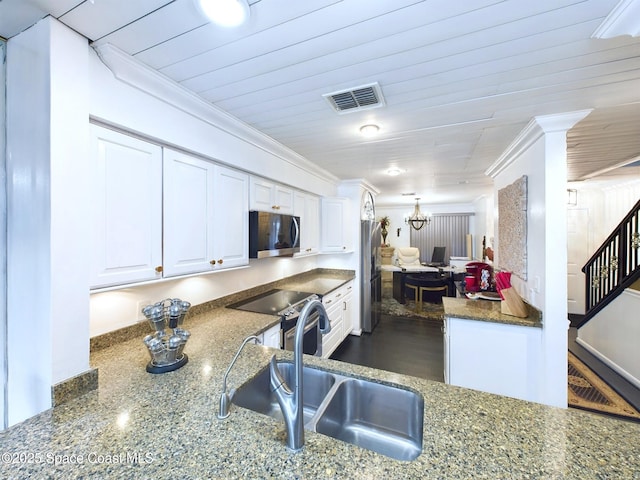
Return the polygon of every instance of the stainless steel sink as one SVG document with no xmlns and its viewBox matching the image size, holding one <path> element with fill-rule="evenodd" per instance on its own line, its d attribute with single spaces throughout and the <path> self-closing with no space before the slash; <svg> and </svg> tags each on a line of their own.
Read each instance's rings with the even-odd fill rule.
<svg viewBox="0 0 640 480">
<path fill-rule="evenodd" d="M 238 388 L 232 399 L 233 404 L 282 420 L 283 418 L 280 408 L 275 396 L 271 391 L 269 369 L 265 368 L 249 381 Z M 303 405 L 305 424 L 312 419 L 320 405 L 336 381 L 333 374 L 322 370 L 310 367 L 303 367 Z M 279 369 L 289 385 L 293 385 L 293 363 L 287 362 L 278 362 Z"/>
<path fill-rule="evenodd" d="M 412 460 L 418 457 L 422 450 L 424 400 L 419 394 L 396 387 L 355 379 L 347 379 L 340 383 L 331 399 L 317 421 L 315 431 L 377 452 L 399 460 Z"/>
<path fill-rule="evenodd" d="M 319 433 L 386 455 L 395 459 L 409 461 L 418 457 L 422 450 L 424 401 L 421 395 L 401 387 L 377 383 L 373 381 L 353 378 L 310 367 L 303 367 L 303 393 L 305 429 Z M 270 390 L 269 371 L 266 367 L 253 378 L 238 388 L 231 402 L 237 405 L 282 420 L 282 415 L 275 396 Z M 293 375 L 293 363 L 279 362 L 279 368 L 290 385 Z"/>
</svg>

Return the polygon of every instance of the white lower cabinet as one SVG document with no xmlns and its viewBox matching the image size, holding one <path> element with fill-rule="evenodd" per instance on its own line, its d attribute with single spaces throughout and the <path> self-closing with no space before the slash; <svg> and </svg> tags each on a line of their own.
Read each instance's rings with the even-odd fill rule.
<svg viewBox="0 0 640 480">
<path fill-rule="evenodd" d="M 160 146 L 95 125 L 91 125 L 92 193 L 92 220 L 91 229 L 93 250 L 90 279 L 90 288 L 96 288 L 162 278 L 162 150 Z"/>
<path fill-rule="evenodd" d="M 530 401 L 539 401 L 539 384 L 538 373 L 540 360 L 541 328 L 514 325 L 485 321 L 454 318 L 445 318 L 444 331 L 445 383 Z"/>
<path fill-rule="evenodd" d="M 258 336 L 263 346 L 274 348 L 281 348 L 281 327 L 279 323 L 271 327 Z"/>
<path fill-rule="evenodd" d="M 323 335 L 322 342 L 322 358 L 328 358 L 350 333 L 352 329 L 353 306 L 353 296 L 352 294 L 353 282 L 346 284 L 323 297 L 322 302 L 326 310 L 331 326 L 331 331 Z"/>
</svg>

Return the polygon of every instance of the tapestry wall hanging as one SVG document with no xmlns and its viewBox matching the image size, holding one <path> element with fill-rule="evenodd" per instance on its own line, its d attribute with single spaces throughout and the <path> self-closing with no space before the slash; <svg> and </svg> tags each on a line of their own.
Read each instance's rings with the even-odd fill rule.
<svg viewBox="0 0 640 480">
<path fill-rule="evenodd" d="M 511 272 L 522 279 L 527 281 L 527 177 L 523 175 L 520 179 L 498 191 L 498 221 L 499 243 L 499 258 L 500 268 Z"/>
</svg>

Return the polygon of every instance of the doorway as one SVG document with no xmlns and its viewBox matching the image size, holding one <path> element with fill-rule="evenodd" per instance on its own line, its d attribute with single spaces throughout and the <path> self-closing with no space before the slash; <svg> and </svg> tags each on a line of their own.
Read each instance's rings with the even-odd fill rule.
<svg viewBox="0 0 640 480">
<path fill-rule="evenodd" d="M 585 277 L 581 269 L 589 257 L 589 241 L 588 234 L 589 230 L 588 226 L 589 216 L 587 209 L 568 209 L 567 215 L 567 289 L 568 313 L 573 314 L 584 315 L 585 311 Z"/>
</svg>

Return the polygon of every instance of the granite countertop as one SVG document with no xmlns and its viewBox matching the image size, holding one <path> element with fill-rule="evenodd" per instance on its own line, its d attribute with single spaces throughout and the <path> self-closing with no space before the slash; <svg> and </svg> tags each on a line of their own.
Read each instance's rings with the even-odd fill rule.
<svg viewBox="0 0 640 480">
<path fill-rule="evenodd" d="M 289 453 L 284 446 L 285 432 L 283 422 L 231 405 L 231 416 L 223 421 L 216 418 L 223 375 L 243 339 L 273 323 L 273 317 L 219 307 L 188 317 L 184 326 L 193 334 L 185 349 L 190 361 L 178 371 L 157 375 L 145 372 L 148 355 L 141 338 L 133 338 L 92 353 L 91 365 L 99 368 L 99 389 L 39 415 L 0 433 L 3 456 L 0 477 L 11 479 L 36 478 L 66 478 L 250 479 L 267 478 L 290 479 L 360 479 L 577 478 L 640 478 L 640 424 L 608 418 L 585 412 L 555 408 L 330 360 L 305 356 L 305 363 L 351 375 L 402 385 L 424 396 L 424 429 L 423 452 L 414 462 L 398 461 L 317 433 L 305 432 L 305 447 L 300 453 Z M 230 388 L 237 387 L 265 367 L 270 357 L 291 358 L 291 353 L 247 344 L 227 380 Z"/>
<path fill-rule="evenodd" d="M 527 317 L 523 318 L 501 313 L 501 302 L 489 300 L 479 299 L 471 300 L 466 298 L 452 297 L 443 297 L 444 315 L 448 318 L 459 318 L 497 323 L 542 328 L 542 314 L 539 310 L 528 304 L 529 314 Z"/>
</svg>

